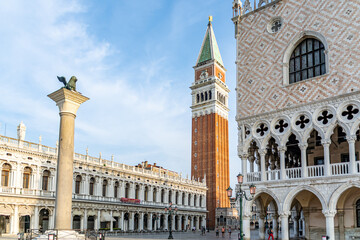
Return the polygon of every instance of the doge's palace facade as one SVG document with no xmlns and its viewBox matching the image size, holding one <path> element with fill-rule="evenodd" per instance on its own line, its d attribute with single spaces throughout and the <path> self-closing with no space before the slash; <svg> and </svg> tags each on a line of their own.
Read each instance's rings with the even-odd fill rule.
<svg viewBox="0 0 360 240">
<path fill-rule="evenodd" d="M 72 211 L 72 229 L 105 229 L 111 231 L 124 231 L 128 232 L 159 231 L 168 229 L 170 220 L 165 208 L 171 202 L 179 207 L 177 213 L 172 216 L 172 229 L 179 231 L 194 227 L 198 229 L 205 225 L 206 209 L 206 183 L 184 178 L 178 173 L 160 168 L 155 165 L 149 165 L 145 162 L 135 167 L 103 159 L 101 155 L 97 157 L 75 153 L 74 158 L 73 198 Z M 18 128 L 18 139 L 0 136 L 0 170 L 1 174 L 0 187 L 0 229 L 2 233 L 16 234 L 31 229 L 54 229 L 54 214 L 56 177 L 56 158 L 58 149 L 42 145 L 40 137 L 39 143 L 25 141 L 25 126 L 21 123 Z"/>
<path fill-rule="evenodd" d="M 300 236 L 309 239 L 319 239 L 326 235 L 332 240 L 338 239 L 343 240 L 360 236 L 360 165 L 359 161 L 360 141 L 359 129 L 360 121 L 360 44 L 360 2 L 355 0 L 344 1 L 332 0 L 259 0 L 255 5 L 248 0 L 244 1 L 234 0 L 233 7 L 236 42 L 237 92 L 238 153 L 241 159 L 246 185 L 255 184 L 258 190 L 253 201 L 244 203 L 244 221 L 245 239 L 250 239 L 250 220 L 254 203 L 256 205 L 261 239 L 266 236 L 265 226 L 271 226 L 276 236 L 280 235 L 282 240 Z M 265 224 L 266 219 L 273 220 Z"/>
</svg>

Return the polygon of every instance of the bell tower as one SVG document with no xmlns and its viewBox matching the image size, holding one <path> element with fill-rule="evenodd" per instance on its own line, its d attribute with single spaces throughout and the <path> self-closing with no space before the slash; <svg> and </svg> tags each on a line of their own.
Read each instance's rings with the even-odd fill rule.
<svg viewBox="0 0 360 240">
<path fill-rule="evenodd" d="M 192 139 L 191 174 L 193 178 L 202 180 L 204 177 L 208 188 L 206 201 L 209 214 L 209 220 L 208 225 L 212 230 L 215 226 L 215 208 L 228 208 L 230 205 L 226 190 L 230 184 L 229 179 L 229 157 L 228 134 L 228 96 L 229 90 L 225 82 L 226 70 L 224 66 L 216 40 L 212 25 L 212 17 L 210 16 L 209 21 L 205 35 L 197 61 L 194 67 L 195 73 L 195 79 L 190 88 L 192 91 Z"/>
</svg>

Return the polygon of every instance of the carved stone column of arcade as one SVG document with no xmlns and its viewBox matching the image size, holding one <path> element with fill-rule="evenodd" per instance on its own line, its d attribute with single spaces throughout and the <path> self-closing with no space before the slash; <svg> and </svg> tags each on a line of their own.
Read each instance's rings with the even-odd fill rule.
<svg viewBox="0 0 360 240">
<path fill-rule="evenodd" d="M 289 233 L 288 224 L 290 212 L 282 212 L 281 214 L 280 212 L 281 224 L 281 232 L 282 238 L 280 239 L 285 240 L 289 240 Z"/>
<path fill-rule="evenodd" d="M 329 148 L 331 143 L 331 141 L 330 139 L 326 139 L 321 141 L 322 144 L 324 149 L 324 175 L 326 176 L 330 176 L 331 174 L 330 157 L 330 152 Z"/>
<path fill-rule="evenodd" d="M 259 237 L 260 239 L 264 239 L 265 237 L 265 222 L 264 224 L 265 215 L 264 213 L 260 213 L 259 220 L 258 218 L 259 228 Z"/>
<path fill-rule="evenodd" d="M 276 214 L 273 215 L 273 221 L 272 219 L 273 225 L 273 235 L 276 240 L 278 237 L 278 229 L 279 231 L 278 226 L 278 215 Z"/>
<path fill-rule="evenodd" d="M 299 145 L 299 146 L 301 150 L 301 168 L 302 170 L 301 169 L 302 178 L 306 178 L 308 174 L 307 173 L 307 150 L 308 144 L 303 144 Z"/>
<path fill-rule="evenodd" d="M 148 213 L 147 224 L 147 230 L 152 231 L 153 230 L 152 223 L 153 214 L 152 213 Z"/>
<path fill-rule="evenodd" d="M 356 135 L 355 136 L 351 136 L 347 137 L 347 139 L 349 146 L 349 170 L 350 174 L 355 174 L 357 172 L 356 161 L 355 147 Z"/>
<path fill-rule="evenodd" d="M 267 181 L 266 173 L 265 160 L 266 150 L 262 149 L 260 151 L 259 149 L 260 159 L 261 177 L 261 181 L 263 182 Z"/>
<path fill-rule="evenodd" d="M 251 214 L 244 214 L 242 219 L 243 223 L 243 228 L 244 240 L 250 240 L 250 232 L 251 234 L 250 224 Z"/>
<path fill-rule="evenodd" d="M 326 219 L 326 234 L 329 238 L 329 240 L 335 240 L 335 235 L 334 222 L 334 218 L 336 214 L 336 211 L 332 211 L 326 210 L 327 211 L 323 211 L 323 213 Z"/>
<path fill-rule="evenodd" d="M 76 112 L 81 104 L 90 99 L 75 91 L 72 91 L 62 88 L 48 95 L 48 97 L 55 101 L 57 106 L 59 107 L 60 115 L 59 147 L 57 165 L 57 180 L 56 189 L 55 212 L 55 228 L 60 230 L 70 229 L 71 223 L 72 197 L 73 164 L 74 148 L 74 132 Z"/>
<path fill-rule="evenodd" d="M 244 153 L 238 156 L 240 157 L 242 164 L 242 169 L 243 181 L 246 182 L 247 182 L 247 166 L 248 158 L 248 154 Z"/>
</svg>

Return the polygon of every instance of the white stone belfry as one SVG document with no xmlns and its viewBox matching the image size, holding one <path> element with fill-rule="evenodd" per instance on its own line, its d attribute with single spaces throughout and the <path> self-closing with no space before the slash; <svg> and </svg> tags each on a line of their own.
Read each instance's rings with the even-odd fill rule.
<svg viewBox="0 0 360 240">
<path fill-rule="evenodd" d="M 48 95 L 56 104 L 59 108 L 60 114 L 59 146 L 58 154 L 57 169 L 56 194 L 55 211 L 55 229 L 62 230 L 67 230 L 71 229 L 72 193 L 73 169 L 74 143 L 74 130 L 76 113 L 80 105 L 90 99 L 77 92 L 62 88 Z"/>
</svg>

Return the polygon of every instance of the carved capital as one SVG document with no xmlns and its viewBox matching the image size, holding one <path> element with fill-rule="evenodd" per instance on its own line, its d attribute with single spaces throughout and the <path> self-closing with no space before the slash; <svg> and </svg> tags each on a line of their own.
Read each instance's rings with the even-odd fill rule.
<svg viewBox="0 0 360 240">
<path fill-rule="evenodd" d="M 326 146 L 330 146 L 331 142 L 331 140 L 329 139 L 323 139 L 325 140 L 321 140 L 321 144 L 325 147 Z"/>
<path fill-rule="evenodd" d="M 279 216 L 282 218 L 286 218 L 290 216 L 291 214 L 291 212 L 289 211 L 282 211 L 284 212 L 280 212 Z"/>
<path fill-rule="evenodd" d="M 348 142 L 349 143 L 354 143 L 357 139 L 356 135 L 349 135 L 351 136 L 347 136 L 346 139 Z"/>
<path fill-rule="evenodd" d="M 326 218 L 333 218 L 336 214 L 336 210 L 323 210 L 323 213 Z"/>
<path fill-rule="evenodd" d="M 306 143 L 302 143 L 304 144 L 299 144 L 299 148 L 302 150 L 306 150 L 308 146 L 308 144 Z"/>
<path fill-rule="evenodd" d="M 259 149 L 258 152 L 259 153 L 261 157 L 266 155 L 266 149 Z"/>
</svg>

